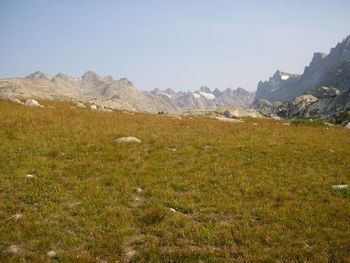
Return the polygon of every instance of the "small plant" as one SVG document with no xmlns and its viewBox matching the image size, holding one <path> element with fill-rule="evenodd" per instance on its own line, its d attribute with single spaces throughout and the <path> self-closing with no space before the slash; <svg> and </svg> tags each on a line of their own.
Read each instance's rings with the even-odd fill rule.
<svg viewBox="0 0 350 263">
<path fill-rule="evenodd" d="M 144 213 L 140 218 L 141 222 L 147 225 L 153 225 L 161 222 L 165 217 L 168 212 L 164 207 L 156 207 L 146 210 Z"/>
<path fill-rule="evenodd" d="M 324 120 L 318 119 L 315 120 L 311 119 L 297 119 L 292 121 L 291 120 L 291 124 L 297 126 L 302 125 L 313 126 L 318 127 L 327 126 L 326 122 Z"/>
</svg>

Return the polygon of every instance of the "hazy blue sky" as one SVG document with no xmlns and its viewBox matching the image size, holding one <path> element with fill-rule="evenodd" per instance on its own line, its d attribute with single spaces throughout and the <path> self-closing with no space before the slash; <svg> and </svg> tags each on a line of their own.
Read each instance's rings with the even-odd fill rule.
<svg viewBox="0 0 350 263">
<path fill-rule="evenodd" d="M 116 78 L 127 77 L 140 89 L 171 88 L 178 90 L 192 90 L 204 85 L 222 88 L 240 86 L 249 90 L 255 90 L 258 81 L 267 79 L 278 69 L 293 73 L 301 73 L 310 60 L 314 51 L 326 52 L 350 33 L 350 0 L 243 0 L 239 1 L 203 0 L 128 0 L 121 1 L 57 0 L 0 0 L 0 77 L 23 76 L 37 70 L 50 74 L 61 72 L 74 76 L 78 76 L 91 69 L 102 75 L 111 75 Z"/>
</svg>

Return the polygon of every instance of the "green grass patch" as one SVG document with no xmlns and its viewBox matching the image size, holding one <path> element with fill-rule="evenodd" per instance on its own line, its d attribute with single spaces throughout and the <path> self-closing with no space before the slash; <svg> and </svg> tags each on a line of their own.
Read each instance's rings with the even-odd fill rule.
<svg viewBox="0 0 350 263">
<path fill-rule="evenodd" d="M 318 127 L 322 127 L 327 126 L 326 122 L 324 120 L 318 119 L 296 119 L 291 121 L 291 124 L 296 126 L 301 125 L 311 126 Z"/>
<path fill-rule="evenodd" d="M 171 117 L 138 113 L 132 115 L 117 111 L 108 113 L 81 109 L 71 109 L 71 103 L 50 101 L 40 102 L 55 108 L 30 108 L 0 100 L 0 262 L 50 262 L 46 252 L 53 250 L 57 253 L 56 262 L 125 262 L 130 256 L 130 262 L 350 262 L 350 256 L 350 204 L 348 191 L 335 191 L 331 186 L 350 183 L 350 138 L 348 130 L 337 127 L 324 127 L 312 124 L 290 126 L 278 121 L 265 119 L 247 120 L 243 123 L 227 123 L 204 117 L 184 117 L 180 120 Z M 118 144 L 114 140 L 121 136 L 135 136 L 143 141 L 139 144 Z M 8 251 L 15 244 L 19 250 L 14 254 Z M 26 174 L 33 174 L 35 178 L 27 178 Z"/>
</svg>

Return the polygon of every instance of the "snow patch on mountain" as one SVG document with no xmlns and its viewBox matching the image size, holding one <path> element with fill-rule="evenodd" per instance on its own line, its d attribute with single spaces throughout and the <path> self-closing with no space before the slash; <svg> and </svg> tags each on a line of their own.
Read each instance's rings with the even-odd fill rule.
<svg viewBox="0 0 350 263">
<path fill-rule="evenodd" d="M 206 99 L 210 100 L 215 99 L 215 96 L 211 93 L 203 92 L 199 92 L 200 94 L 201 95 L 205 97 Z"/>
</svg>

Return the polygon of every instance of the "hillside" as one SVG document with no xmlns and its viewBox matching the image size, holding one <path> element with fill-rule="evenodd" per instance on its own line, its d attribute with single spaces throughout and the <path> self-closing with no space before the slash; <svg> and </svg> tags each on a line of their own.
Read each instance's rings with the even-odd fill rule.
<svg viewBox="0 0 350 263">
<path fill-rule="evenodd" d="M 348 184 L 350 180 L 350 141 L 349 130 L 337 127 L 316 127 L 292 124 L 268 119 L 247 119 L 241 123 L 222 122 L 204 117 L 183 117 L 179 119 L 169 116 L 117 111 L 104 112 L 73 108 L 69 102 L 40 101 L 46 108 L 32 108 L 0 100 L 0 262 L 49 262 L 51 257 L 53 262 L 350 262 L 349 220 L 350 216 L 350 191 L 333 189 L 333 185 Z M 114 140 L 123 136 L 136 136 L 142 143 L 119 144 Z"/>
</svg>

